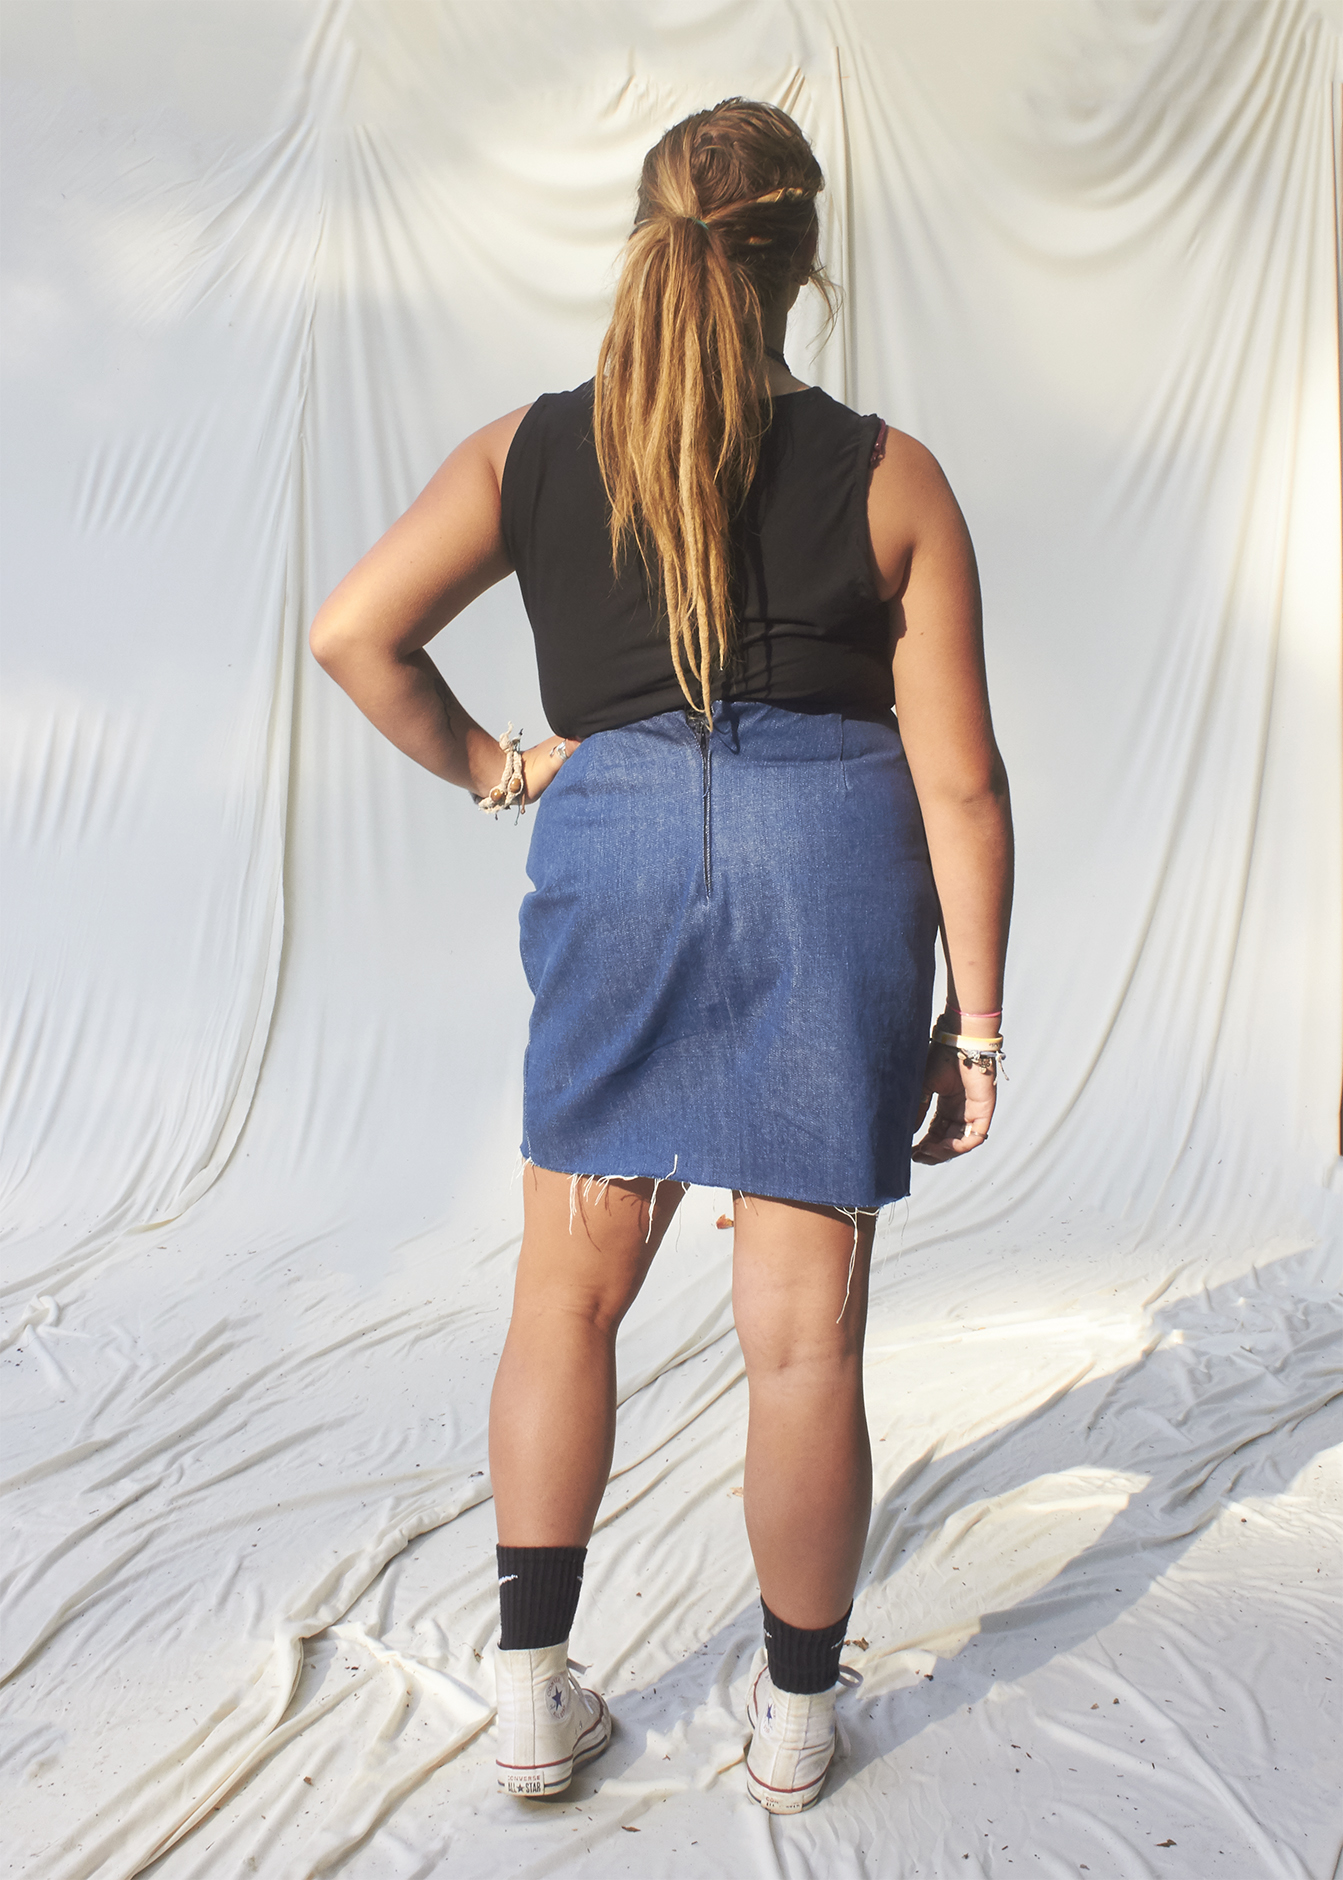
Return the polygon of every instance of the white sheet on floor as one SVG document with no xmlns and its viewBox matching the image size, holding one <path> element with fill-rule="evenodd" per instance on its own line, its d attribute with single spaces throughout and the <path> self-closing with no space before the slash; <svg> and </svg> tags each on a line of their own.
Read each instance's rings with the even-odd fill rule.
<svg viewBox="0 0 1343 1880">
<path fill-rule="evenodd" d="M 14 1872 L 50 1880 L 207 1876 L 594 1874 L 811 1876 L 1216 1874 L 1330 1880 L 1340 1848 L 1323 1781 L 1340 1688 L 1326 1587 L 1343 1527 L 1329 1408 L 1340 1214 L 1339 31 L 1304 0 L 992 0 L 468 7 L 459 0 L 11 0 L 5 12 L 7 182 L 5 1339 L 5 1818 Z M 811 133 L 829 178 L 824 251 L 847 296 L 840 327 L 811 361 L 805 309 L 789 338 L 798 371 L 927 441 L 962 497 L 983 565 L 992 689 L 1020 827 L 1020 887 L 1009 982 L 1010 1081 L 988 1150 L 928 1173 L 882 1226 L 870 1338 L 877 1501 L 848 1655 L 867 1681 L 842 1707 L 850 1747 L 813 1815 L 774 1823 L 744 1797 L 742 1688 L 759 1631 L 739 1494 L 745 1403 L 717 1194 L 692 1194 L 623 1339 L 618 1467 L 593 1544 L 575 1648 L 613 1700 L 615 1745 L 554 1807 L 497 1800 L 491 1758 L 493 1564 L 484 1421 L 520 1220 L 513 1175 L 527 1006 L 514 928 L 529 828 L 493 824 L 382 744 L 302 650 L 314 606 L 468 429 L 591 370 L 642 151 L 680 114 L 735 90 L 783 102 Z M 446 631 L 434 652 L 481 720 L 543 731 L 525 620 L 511 582 Z"/>
</svg>

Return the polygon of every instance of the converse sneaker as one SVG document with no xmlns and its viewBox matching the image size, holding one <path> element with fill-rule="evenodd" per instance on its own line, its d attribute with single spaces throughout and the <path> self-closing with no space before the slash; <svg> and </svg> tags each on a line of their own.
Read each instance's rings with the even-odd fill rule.
<svg viewBox="0 0 1343 1880">
<path fill-rule="evenodd" d="M 504 1792 L 519 1796 L 542 1797 L 560 1793 L 569 1785 L 574 1769 L 598 1757 L 610 1741 L 612 1723 L 605 1700 L 579 1686 L 568 1668 L 566 1643 L 540 1649 L 496 1651 L 498 1787 Z"/>
<path fill-rule="evenodd" d="M 838 1688 L 859 1682 L 858 1675 L 842 1667 L 839 1684 L 818 1695 L 781 1692 L 773 1684 L 766 1659 L 753 1669 L 747 1704 L 747 1718 L 754 1733 L 746 1757 L 747 1790 L 751 1798 L 772 1813 L 796 1813 L 813 1805 L 819 1798 L 835 1752 L 836 1738 L 834 1711 Z"/>
</svg>

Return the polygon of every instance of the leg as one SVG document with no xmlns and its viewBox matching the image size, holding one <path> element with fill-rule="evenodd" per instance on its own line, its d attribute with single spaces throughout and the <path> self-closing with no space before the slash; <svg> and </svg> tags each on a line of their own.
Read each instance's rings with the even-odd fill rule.
<svg viewBox="0 0 1343 1880">
<path fill-rule="evenodd" d="M 747 1528 L 765 1606 L 789 1626 L 811 1630 L 835 1625 L 850 1606 L 867 1534 L 871 1502 L 871 1457 L 863 1395 L 862 1360 L 874 1215 L 863 1214 L 855 1221 L 837 1210 L 738 1194 L 734 1209 L 734 1315 L 748 1373 L 750 1404 L 744 1488 Z"/>
<path fill-rule="evenodd" d="M 490 1416 L 490 1463 L 499 1541 L 509 1547 L 585 1547 L 609 1476 L 615 1429 L 615 1338 L 685 1190 L 666 1180 L 659 1185 L 650 1223 L 651 1180 L 585 1184 L 529 1164 L 524 1171 L 524 1228 L 510 1327 L 494 1384 Z"/>
<path fill-rule="evenodd" d="M 567 1789 L 574 1769 L 601 1754 L 611 1735 L 611 1717 L 603 1698 L 578 1686 L 567 1667 L 567 1636 L 577 1603 L 583 1555 L 610 1472 L 615 1426 L 615 1336 L 685 1190 L 678 1184 L 640 1181 L 583 1182 L 529 1165 L 525 1172 L 525 1222 L 510 1327 L 495 1382 L 490 1417 L 490 1460 L 500 1547 L 501 1639 L 496 1658 L 498 1784 L 505 1792 L 525 1796 L 556 1795 Z"/>
</svg>

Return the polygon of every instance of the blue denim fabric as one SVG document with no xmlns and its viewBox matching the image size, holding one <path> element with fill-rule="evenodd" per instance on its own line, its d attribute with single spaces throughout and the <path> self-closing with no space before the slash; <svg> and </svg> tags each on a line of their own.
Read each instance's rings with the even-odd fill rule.
<svg viewBox="0 0 1343 1880">
<path fill-rule="evenodd" d="M 874 1208 L 908 1193 L 911 1135 L 927 1049 L 938 911 L 920 811 L 895 724 L 730 701 L 715 705 L 712 727 L 677 710 L 589 737 L 564 764 L 538 803 L 520 919 L 522 960 L 535 998 L 525 1069 L 523 1153 L 540 1166 L 570 1174 L 665 1177 L 827 1205 Z"/>
</svg>

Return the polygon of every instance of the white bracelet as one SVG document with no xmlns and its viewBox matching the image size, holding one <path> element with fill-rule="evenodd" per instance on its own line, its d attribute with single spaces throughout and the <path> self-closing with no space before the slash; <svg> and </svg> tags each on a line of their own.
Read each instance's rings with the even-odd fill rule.
<svg viewBox="0 0 1343 1880">
<path fill-rule="evenodd" d="M 521 729 L 515 734 L 509 720 L 507 731 L 499 740 L 500 749 L 505 753 L 505 765 L 500 783 L 484 796 L 477 799 L 481 811 L 497 816 L 500 810 L 514 806 L 519 817 L 525 813 L 525 780 L 521 747 Z"/>
<path fill-rule="evenodd" d="M 1005 1053 L 1001 1036 L 980 1039 L 947 1032 L 935 1027 L 930 1041 L 951 1050 L 965 1064 L 988 1073 L 996 1078 L 999 1069 L 1006 1081 Z"/>
</svg>

